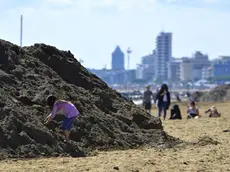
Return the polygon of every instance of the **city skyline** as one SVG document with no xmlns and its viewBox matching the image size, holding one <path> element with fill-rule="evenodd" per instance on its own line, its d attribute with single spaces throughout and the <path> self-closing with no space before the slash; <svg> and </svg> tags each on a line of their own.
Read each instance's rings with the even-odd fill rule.
<svg viewBox="0 0 230 172">
<path fill-rule="evenodd" d="M 48 0 L 25 0 L 16 2 L 13 0 L 4 1 L 0 0 L 0 22 L 2 27 L 0 29 L 0 38 L 15 43 L 19 45 L 20 41 L 19 31 L 20 29 L 20 15 L 24 15 L 24 34 L 23 45 L 30 45 L 38 42 L 52 45 L 64 50 L 70 50 L 74 54 L 76 58 L 84 60 L 83 66 L 91 68 L 102 68 L 106 65 L 111 69 L 111 53 L 118 44 L 125 54 L 129 46 L 133 51 L 130 57 L 130 68 L 136 68 L 136 64 L 140 63 L 141 57 L 151 53 L 156 46 L 155 41 L 156 36 L 162 31 L 173 33 L 172 52 L 173 57 L 191 56 L 196 51 L 200 51 L 205 54 L 209 54 L 210 59 L 214 59 L 221 55 L 229 55 L 230 53 L 228 45 L 230 41 L 230 25 L 226 22 L 230 16 L 230 2 L 225 0 L 196 0 L 184 2 L 177 0 L 129 0 L 123 1 L 119 0 L 115 1 L 111 0 Z M 125 56 L 125 64 L 127 64 L 127 56 Z"/>
</svg>

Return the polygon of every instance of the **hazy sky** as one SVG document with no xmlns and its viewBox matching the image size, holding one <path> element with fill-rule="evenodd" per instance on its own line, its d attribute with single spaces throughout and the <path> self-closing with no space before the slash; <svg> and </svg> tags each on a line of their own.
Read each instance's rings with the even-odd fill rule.
<svg viewBox="0 0 230 172">
<path fill-rule="evenodd" d="M 210 58 L 214 58 L 220 55 L 230 55 L 230 0 L 0 0 L 0 38 L 14 43 L 19 44 L 20 13 L 24 15 L 24 34 L 23 45 L 30 45 L 36 43 L 44 43 L 53 45 L 60 49 L 69 50 L 74 54 L 76 58 L 80 58 L 84 60 L 83 66 L 94 68 L 111 67 L 111 53 L 118 44 L 124 52 L 129 46 L 133 51 L 131 58 L 131 67 L 135 68 L 136 64 L 140 62 L 141 56 L 151 53 L 155 46 L 155 38 L 160 31 L 173 32 L 173 51 L 172 53 L 174 57 L 189 56 L 196 50 L 200 50 L 205 53 L 209 54 Z"/>
</svg>

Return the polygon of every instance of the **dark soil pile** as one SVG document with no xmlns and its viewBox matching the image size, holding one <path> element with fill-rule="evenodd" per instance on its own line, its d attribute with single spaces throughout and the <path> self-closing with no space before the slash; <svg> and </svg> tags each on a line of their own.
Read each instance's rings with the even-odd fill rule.
<svg viewBox="0 0 230 172">
<path fill-rule="evenodd" d="M 197 142 L 195 142 L 196 146 L 198 144 L 200 146 L 212 145 L 216 145 L 221 144 L 219 142 L 208 136 L 201 136 L 203 137 L 199 137 Z"/>
<path fill-rule="evenodd" d="M 222 85 L 215 87 L 215 88 L 208 92 L 205 92 L 200 98 L 201 101 L 212 102 L 218 102 L 223 101 L 230 100 L 230 85 Z"/>
<path fill-rule="evenodd" d="M 194 101 L 199 102 L 201 98 L 204 94 L 204 92 L 196 91 L 197 92 L 193 92 L 191 95 L 190 99 Z"/>
<path fill-rule="evenodd" d="M 99 150 L 120 149 L 133 148 L 144 145 L 156 146 L 161 145 L 171 146 L 177 143 L 178 140 L 166 134 L 159 119 L 151 116 L 132 102 L 125 99 L 117 92 L 108 87 L 104 82 L 94 75 L 88 72 L 74 57 L 70 51 L 61 51 L 54 47 L 43 44 L 36 44 L 33 46 L 21 48 L 4 40 L 0 40 L 0 147 L 0 158 L 19 157 L 26 158 L 44 156 L 72 156 L 76 157 L 89 155 L 93 150 Z M 50 109 L 46 109 L 45 100 L 49 94 L 53 94 L 62 99 L 66 99 L 72 101 L 80 111 L 80 116 L 75 120 L 73 130 L 71 134 L 71 142 L 67 144 L 63 142 L 62 134 L 60 128 L 63 117 L 62 115 L 57 115 L 54 121 L 47 125 L 43 123 L 45 117 L 50 113 Z"/>
</svg>

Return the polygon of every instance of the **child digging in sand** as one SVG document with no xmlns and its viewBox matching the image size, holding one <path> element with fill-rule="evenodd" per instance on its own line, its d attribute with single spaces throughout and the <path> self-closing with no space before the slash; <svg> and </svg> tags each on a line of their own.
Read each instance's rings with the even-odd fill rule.
<svg viewBox="0 0 230 172">
<path fill-rule="evenodd" d="M 65 137 L 65 142 L 68 142 L 69 140 L 70 131 L 72 127 L 72 124 L 74 120 L 79 114 L 79 112 L 77 108 L 70 102 L 63 100 L 56 100 L 58 99 L 54 96 L 50 95 L 51 96 L 48 96 L 46 100 L 47 102 L 47 104 L 52 110 L 51 114 L 47 116 L 47 117 L 45 120 L 45 124 L 47 124 L 55 117 L 56 113 L 62 112 L 65 117 L 63 121 L 62 129 Z"/>
</svg>

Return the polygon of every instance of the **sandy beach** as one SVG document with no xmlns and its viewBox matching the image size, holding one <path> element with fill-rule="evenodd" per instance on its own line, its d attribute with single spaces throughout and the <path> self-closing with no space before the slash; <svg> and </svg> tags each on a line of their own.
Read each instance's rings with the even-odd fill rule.
<svg viewBox="0 0 230 172">
<path fill-rule="evenodd" d="M 177 121 L 169 121 L 171 120 L 162 121 L 165 131 L 171 135 L 180 139 L 186 142 L 190 142 L 190 144 L 187 143 L 183 143 L 173 148 L 166 149 L 160 148 L 143 148 L 132 150 L 128 150 L 104 152 L 97 152 L 95 156 L 84 158 L 56 158 L 42 159 L 20 160 L 5 160 L 0 163 L 0 171 L 9 172 L 77 172 L 86 172 L 84 171 L 101 172 L 119 171 L 126 172 L 168 172 L 166 171 L 174 172 L 178 171 L 201 172 L 208 171 L 206 172 L 230 171 L 230 151 L 229 147 L 230 143 L 230 133 L 222 131 L 226 129 L 230 129 L 230 102 L 226 102 L 224 103 L 218 103 L 214 104 L 223 115 L 219 118 L 208 118 L 204 113 L 205 110 L 213 104 L 205 103 L 198 103 L 198 106 L 203 117 L 199 119 L 190 120 L 186 120 L 185 108 L 187 104 L 182 102 L 180 105 L 183 116 L 183 120 Z M 157 113 L 155 106 L 152 111 L 153 116 Z"/>
</svg>

